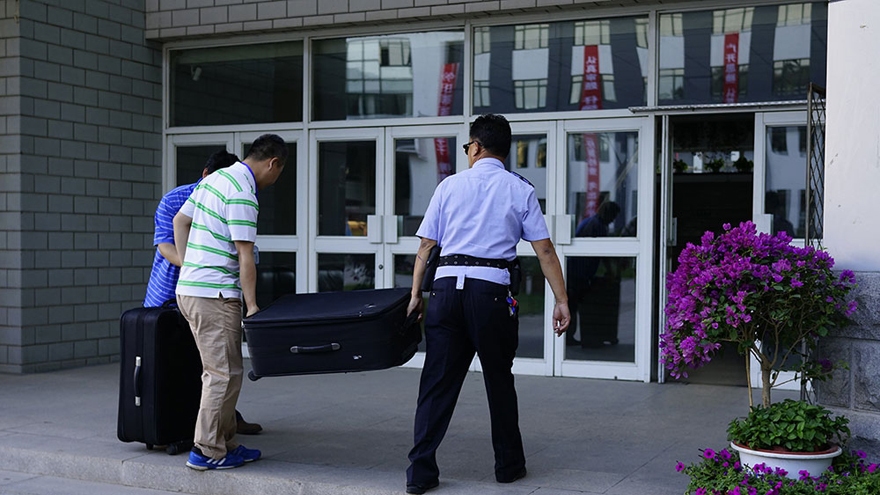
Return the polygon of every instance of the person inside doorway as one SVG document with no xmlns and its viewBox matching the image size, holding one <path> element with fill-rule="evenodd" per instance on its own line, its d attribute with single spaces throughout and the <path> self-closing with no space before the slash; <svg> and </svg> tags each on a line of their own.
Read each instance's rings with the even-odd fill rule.
<svg viewBox="0 0 880 495">
<path fill-rule="evenodd" d="M 607 343 L 614 345 L 618 343 L 617 332 L 617 316 L 619 301 L 619 279 L 617 283 L 617 302 L 608 299 L 613 299 L 613 279 L 607 276 L 597 277 L 601 263 L 608 261 L 596 256 L 569 257 L 567 265 L 567 281 L 569 312 L 573 321 L 566 333 L 566 346 L 580 345 L 586 348 L 598 348 Z M 578 225 L 575 231 L 575 237 L 591 237 L 595 238 L 608 236 L 610 224 L 616 219 L 622 209 L 615 201 L 605 201 L 597 209 L 595 214 L 585 217 Z M 609 313 L 613 314 L 613 322 L 607 325 L 601 322 L 608 319 Z M 611 263 L 606 263 L 606 273 L 610 275 Z M 579 328 L 580 341 L 574 337 Z M 604 303 L 611 303 L 610 307 Z"/>
</svg>

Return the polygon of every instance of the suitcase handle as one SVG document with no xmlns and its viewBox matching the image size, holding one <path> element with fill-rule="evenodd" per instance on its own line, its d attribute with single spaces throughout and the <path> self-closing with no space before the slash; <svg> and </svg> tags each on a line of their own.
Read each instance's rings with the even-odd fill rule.
<svg viewBox="0 0 880 495">
<path fill-rule="evenodd" d="M 135 356 L 135 366 L 133 374 L 134 392 L 135 407 L 141 407 L 141 366 L 142 360 L 141 356 Z"/>
<path fill-rule="evenodd" d="M 294 354 L 309 354 L 330 352 L 339 350 L 342 346 L 338 343 L 331 343 L 322 345 L 314 346 L 292 346 L 289 351 Z"/>
</svg>

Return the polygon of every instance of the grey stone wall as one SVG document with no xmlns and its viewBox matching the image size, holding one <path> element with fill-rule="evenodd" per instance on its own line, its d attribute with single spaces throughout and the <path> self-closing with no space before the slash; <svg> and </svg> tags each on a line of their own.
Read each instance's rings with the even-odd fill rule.
<svg viewBox="0 0 880 495">
<path fill-rule="evenodd" d="M 161 194 L 161 45 L 144 40 L 145 0 L 0 0 L 5 15 L 2 26 L 6 55 L 2 62 L 4 131 L 0 145 L 4 207 L 0 223 L 0 270 L 3 290 L 0 305 L 0 372 L 31 372 L 109 362 L 119 358 L 119 316 L 123 310 L 141 304 L 152 253 L 152 214 Z"/>
<path fill-rule="evenodd" d="M 20 292 L 17 288 L 21 279 L 21 257 L 20 244 L 21 216 L 17 211 L 21 202 L 19 164 L 20 138 L 18 134 L 20 124 L 19 71 L 19 24 L 14 20 L 17 13 L 15 2 L 0 0 L 0 369 L 10 361 L 10 349 L 20 345 L 21 337 L 14 327 L 21 319 Z"/>
<path fill-rule="evenodd" d="M 325 26 L 411 22 L 415 20 L 439 20 L 521 12 L 536 13 L 566 10 L 593 10 L 604 7 L 645 6 L 662 3 L 662 0 L 147 0 L 146 35 L 148 39 L 167 40 L 211 35 L 264 32 L 283 30 L 308 29 Z"/>
<path fill-rule="evenodd" d="M 820 356 L 836 362 L 843 361 L 849 364 L 849 370 L 837 370 L 830 381 L 817 384 L 819 402 L 835 412 L 850 417 L 852 434 L 850 447 L 870 452 L 873 459 L 880 457 L 880 306 L 880 272 L 856 272 L 858 286 L 854 294 L 860 307 L 854 316 L 852 325 L 835 333 L 834 337 L 824 339 L 820 344 Z"/>
</svg>

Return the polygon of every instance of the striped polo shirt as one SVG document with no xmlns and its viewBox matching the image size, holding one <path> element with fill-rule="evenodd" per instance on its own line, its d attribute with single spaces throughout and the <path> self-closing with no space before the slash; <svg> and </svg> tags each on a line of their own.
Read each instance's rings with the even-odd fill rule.
<svg viewBox="0 0 880 495">
<path fill-rule="evenodd" d="M 161 254 L 157 247 L 155 254 L 144 302 L 144 307 L 158 307 L 175 297 L 175 291 L 180 269 L 171 263 Z M 170 191 L 161 199 L 154 216 L 154 246 L 164 243 L 174 244 L 173 227 L 173 219 L 182 206 L 186 202 L 199 182 L 180 186 Z"/>
<path fill-rule="evenodd" d="M 246 164 L 239 162 L 231 166 L 217 171 L 201 181 L 180 211 L 193 219 L 187 245 L 186 253 L 177 286 L 177 294 L 191 296 L 211 298 L 223 297 L 232 298 L 241 297 L 239 263 L 234 241 L 255 242 L 259 206 L 256 195 L 256 183 L 253 173 Z"/>
</svg>

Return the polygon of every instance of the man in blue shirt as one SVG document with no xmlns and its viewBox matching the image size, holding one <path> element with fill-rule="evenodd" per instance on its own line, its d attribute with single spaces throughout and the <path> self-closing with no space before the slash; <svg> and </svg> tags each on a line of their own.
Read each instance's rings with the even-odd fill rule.
<svg viewBox="0 0 880 495">
<path fill-rule="evenodd" d="M 421 286 L 429 253 L 436 244 L 442 247 L 431 291 L 431 302 L 425 317 L 426 355 L 421 377 L 415 422 L 414 445 L 409 454 L 410 465 L 407 471 L 406 493 L 421 494 L 439 485 L 439 469 L 436 462 L 436 451 L 446 432 L 462 385 L 475 352 L 480 357 L 490 410 L 492 442 L 495 454 L 495 479 L 500 483 L 509 483 L 526 476 L 525 459 L 518 421 L 517 398 L 511 369 L 518 344 L 518 321 L 517 306 L 510 290 L 511 270 L 517 270 L 516 247 L 520 239 L 530 242 L 554 295 L 553 330 L 558 336 L 564 334 L 570 319 L 562 271 L 532 185 L 519 175 L 506 171 L 503 162 L 511 148 L 511 129 L 504 116 L 490 114 L 478 117 L 470 127 L 470 142 L 463 146 L 471 169 L 446 178 L 436 188 L 417 234 L 421 239 L 414 271 L 414 279 L 408 313 L 422 314 Z"/>
<path fill-rule="evenodd" d="M 175 291 L 180 271 L 180 262 L 174 242 L 173 219 L 200 181 L 180 186 L 163 195 L 154 216 L 154 244 L 157 248 L 152 267 L 143 307 L 160 307 L 167 301 L 175 299 Z M 202 172 L 202 179 L 215 171 L 229 166 L 239 161 L 237 156 L 228 152 L 224 149 L 214 153 L 208 159 Z M 237 434 L 255 434 L 262 430 L 261 425 L 246 422 L 237 410 Z"/>
</svg>

